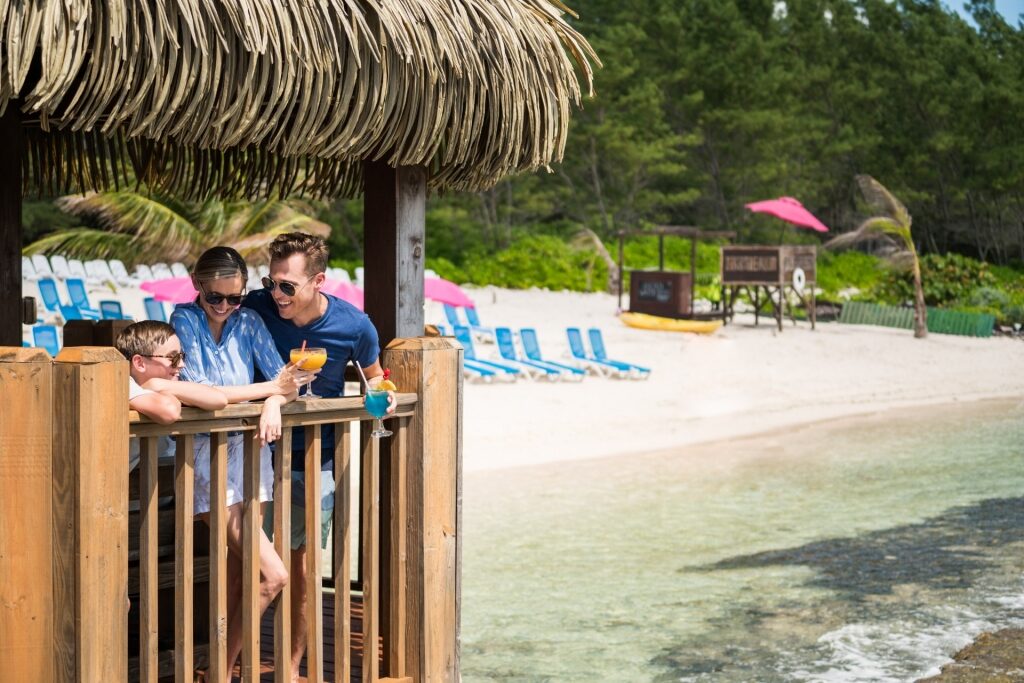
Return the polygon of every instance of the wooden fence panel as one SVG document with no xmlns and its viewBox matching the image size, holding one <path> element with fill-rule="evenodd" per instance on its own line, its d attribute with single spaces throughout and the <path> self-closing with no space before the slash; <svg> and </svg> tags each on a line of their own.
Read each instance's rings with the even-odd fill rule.
<svg viewBox="0 0 1024 683">
<path fill-rule="evenodd" d="M 175 462 L 175 625 L 174 631 L 175 661 L 174 673 L 176 683 L 191 683 L 194 677 L 194 658 L 193 654 L 194 638 L 193 610 L 194 588 L 193 534 L 194 500 L 194 435 L 177 436 Z"/>
<path fill-rule="evenodd" d="M 52 502 L 54 483 L 51 462 L 53 402 L 52 393 L 53 362 L 43 349 L 0 348 L 0 509 L 0 672 L 12 681 L 53 680 L 54 670 L 52 583 L 53 579 Z"/>
<path fill-rule="evenodd" d="M 228 439 L 226 433 L 210 433 L 209 441 L 210 469 L 209 559 L 210 566 L 209 585 L 209 662 L 208 673 L 210 681 L 219 682 L 225 680 L 227 673 L 226 649 L 227 625 L 227 582 L 228 570 L 226 488 L 227 481 Z"/>
<path fill-rule="evenodd" d="M 54 486 L 54 540 L 61 556 L 55 559 L 54 604 L 64 606 L 62 622 L 56 625 L 54 646 L 60 663 L 54 677 L 64 681 L 69 673 L 78 681 L 124 681 L 127 677 L 127 647 L 128 485 L 128 365 L 121 354 L 111 347 L 66 347 L 60 352 L 53 367 L 53 395 L 54 403 L 53 448 Z M 73 670 L 68 671 L 67 662 L 73 662 Z"/>
<path fill-rule="evenodd" d="M 145 683 L 158 683 L 159 674 L 159 631 L 158 586 L 159 534 L 158 445 L 161 440 L 157 437 L 148 437 L 140 440 L 139 484 L 140 524 L 139 552 L 140 608 L 140 643 L 139 656 L 140 682 Z"/>
<path fill-rule="evenodd" d="M 351 423 L 342 423 L 335 426 L 335 496 L 333 536 L 334 561 L 332 574 L 335 584 L 334 662 L 335 680 L 347 683 L 351 680 L 351 560 Z"/>
</svg>

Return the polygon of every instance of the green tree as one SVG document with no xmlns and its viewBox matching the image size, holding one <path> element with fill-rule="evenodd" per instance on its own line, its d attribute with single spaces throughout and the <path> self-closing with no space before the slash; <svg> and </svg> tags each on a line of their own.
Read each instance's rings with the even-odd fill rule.
<svg viewBox="0 0 1024 683">
<path fill-rule="evenodd" d="M 855 230 L 832 239 L 825 245 L 830 248 L 837 248 L 865 241 L 884 241 L 893 247 L 888 256 L 895 264 L 909 266 L 912 272 L 914 292 L 914 338 L 927 338 L 927 311 L 922 283 L 920 263 L 911 232 L 912 218 L 905 206 L 880 183 L 870 176 L 859 175 L 857 182 L 871 208 L 880 214 L 867 219 Z"/>
<path fill-rule="evenodd" d="M 226 245 L 235 248 L 248 260 L 265 263 L 268 259 L 267 246 L 277 235 L 298 230 L 326 237 L 330 232 L 330 226 L 308 215 L 314 211 L 309 204 L 293 199 L 255 202 L 210 200 L 199 204 L 178 201 L 172 198 L 129 191 L 64 196 L 55 202 L 61 210 L 81 220 L 86 226 L 56 231 L 39 238 L 24 249 L 26 253 L 57 252 L 80 258 L 118 258 L 129 264 L 156 258 L 192 263 L 205 250 L 214 245 Z"/>
</svg>

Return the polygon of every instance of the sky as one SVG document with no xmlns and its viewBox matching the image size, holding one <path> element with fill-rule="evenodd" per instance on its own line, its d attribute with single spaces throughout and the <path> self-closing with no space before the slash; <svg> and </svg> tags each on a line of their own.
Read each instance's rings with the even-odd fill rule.
<svg viewBox="0 0 1024 683">
<path fill-rule="evenodd" d="M 1017 25 L 1019 20 L 1019 16 L 1024 13 L 1024 0 L 995 0 L 995 4 L 998 11 L 1003 14 L 1011 25 Z M 958 11 L 965 16 L 969 18 L 967 12 L 963 8 L 965 3 L 960 0 L 947 0 L 948 6 Z"/>
</svg>

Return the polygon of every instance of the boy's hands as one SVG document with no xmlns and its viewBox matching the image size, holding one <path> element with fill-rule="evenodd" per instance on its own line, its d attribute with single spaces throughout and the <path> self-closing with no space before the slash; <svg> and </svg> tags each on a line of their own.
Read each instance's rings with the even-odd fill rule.
<svg viewBox="0 0 1024 683">
<path fill-rule="evenodd" d="M 297 391 L 304 385 L 310 382 L 315 378 L 319 371 L 302 370 L 293 363 L 290 362 L 284 366 L 277 377 L 271 382 L 276 386 L 279 395 L 285 396 Z"/>
</svg>

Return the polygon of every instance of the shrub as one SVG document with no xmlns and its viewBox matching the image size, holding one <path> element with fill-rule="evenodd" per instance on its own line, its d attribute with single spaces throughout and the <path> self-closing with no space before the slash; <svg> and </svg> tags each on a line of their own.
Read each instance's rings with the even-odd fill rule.
<svg viewBox="0 0 1024 683">
<path fill-rule="evenodd" d="M 836 301 L 848 299 L 859 300 L 871 300 L 878 285 L 886 277 L 887 269 L 878 257 L 856 251 L 833 252 L 826 250 L 819 250 L 817 266 L 817 287 L 822 290 L 818 298 L 825 301 Z M 853 288 L 860 291 L 850 298 L 840 293 Z"/>
<path fill-rule="evenodd" d="M 931 306 L 948 307 L 967 300 L 976 288 L 997 286 L 997 281 L 986 263 L 957 254 L 950 253 L 945 255 L 929 254 L 920 259 L 922 282 L 926 304 Z M 914 296 L 912 278 L 910 271 L 890 271 L 887 278 L 883 280 L 878 289 L 879 298 L 886 302 L 897 303 L 912 300 Z"/>
<path fill-rule="evenodd" d="M 574 250 L 558 237 L 535 235 L 519 239 L 507 249 L 492 255 L 475 254 L 467 257 L 463 265 L 467 280 L 478 285 L 491 285 L 523 289 L 533 287 L 541 287 L 555 290 L 600 291 L 606 287 L 607 266 L 595 250 Z"/>
</svg>

